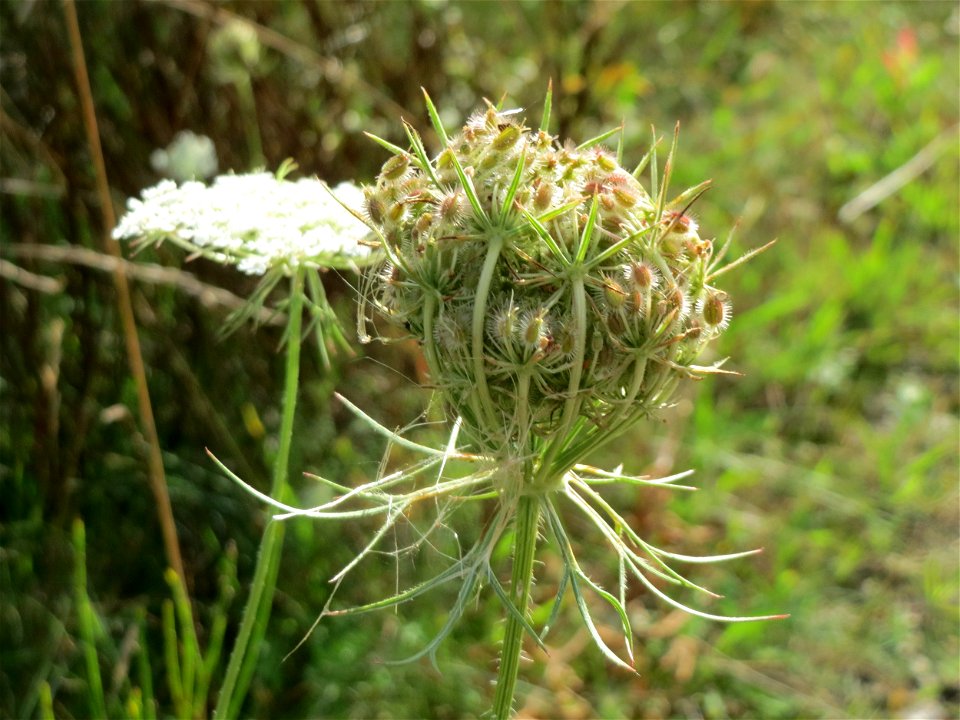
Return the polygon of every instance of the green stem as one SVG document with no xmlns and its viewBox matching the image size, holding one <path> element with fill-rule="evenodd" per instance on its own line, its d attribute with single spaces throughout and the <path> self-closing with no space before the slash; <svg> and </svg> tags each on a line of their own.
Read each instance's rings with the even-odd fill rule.
<svg viewBox="0 0 960 720">
<path fill-rule="evenodd" d="M 245 608 L 236 643 L 233 649 L 214 713 L 214 718 L 237 718 L 248 688 L 269 619 L 279 566 L 284 534 L 284 524 L 270 520 L 264 533 L 247 604 Z M 281 500 L 287 492 L 287 477 L 299 378 L 303 290 L 303 270 L 297 270 L 292 277 L 286 345 L 286 364 L 279 450 L 275 459 L 271 497 Z"/>
<path fill-rule="evenodd" d="M 522 495 L 518 501 L 514 542 L 514 556 L 511 587 L 511 600 L 522 615 L 526 616 L 533 576 L 533 566 L 537 540 L 540 511 L 540 498 L 535 495 Z M 511 714 L 520 661 L 524 629 L 518 618 L 512 612 L 507 618 L 504 641 L 501 649 L 499 671 L 493 706 L 493 716 L 499 720 L 508 720 Z"/>
<path fill-rule="evenodd" d="M 485 323 L 487 319 L 487 302 L 495 268 L 504 244 L 503 236 L 495 230 L 490 238 L 484 263 L 476 292 L 472 322 L 472 347 L 474 371 L 474 378 L 484 414 L 490 427 L 497 427 L 498 420 L 486 381 L 483 348 L 483 335 Z"/>
<path fill-rule="evenodd" d="M 242 108 L 243 121 L 247 142 L 247 148 L 252 167 L 261 167 L 265 164 L 265 160 L 262 147 L 260 128 L 256 110 L 256 101 L 251 78 L 248 73 L 242 79 L 238 79 L 235 84 Z"/>
<path fill-rule="evenodd" d="M 562 445 L 566 444 L 578 417 L 581 405 L 580 386 L 583 364 L 586 354 L 586 334 L 587 328 L 586 293 L 583 279 L 582 268 L 577 268 L 571 277 L 572 316 L 574 323 L 574 348 L 568 388 L 559 430 L 554 435 L 541 462 L 537 476 L 538 487 L 546 487 L 545 483 L 548 478 L 556 475 L 553 463 Z"/>
<path fill-rule="evenodd" d="M 432 292 L 428 292 L 424 300 L 422 319 L 423 327 L 423 348 L 430 376 L 430 382 L 435 384 L 440 376 L 440 366 L 436 350 L 436 340 L 434 330 L 434 323 L 437 299 Z"/>
<path fill-rule="evenodd" d="M 75 557 L 75 601 L 77 605 L 79 628 L 87 674 L 89 710 L 92 717 L 106 717 L 105 702 L 96 646 L 96 627 L 97 623 L 87 587 L 85 526 L 80 519 L 75 519 L 73 525 L 72 532 Z"/>
</svg>

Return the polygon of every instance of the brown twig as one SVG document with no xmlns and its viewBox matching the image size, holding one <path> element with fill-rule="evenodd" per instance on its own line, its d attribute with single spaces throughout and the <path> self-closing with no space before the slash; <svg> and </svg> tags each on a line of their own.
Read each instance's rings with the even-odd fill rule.
<svg viewBox="0 0 960 720">
<path fill-rule="evenodd" d="M 133 310 L 127 278 L 122 265 L 118 263 L 113 273 L 129 366 L 137 388 L 138 406 L 143 433 L 149 445 L 148 467 L 151 489 L 155 497 L 167 560 L 186 588 L 186 580 L 162 458 Z M 97 190 L 99 195 L 103 225 L 103 241 L 106 251 L 116 259 L 121 257 L 118 245 L 109 235 L 116 222 L 111 199 L 93 100 L 74 0 L 63 0 L 65 13 L 85 131 L 96 173 Z"/>
<path fill-rule="evenodd" d="M 222 307 L 234 310 L 239 309 L 247 304 L 245 300 L 229 291 L 203 282 L 193 275 L 178 269 L 139 262 L 135 263 L 120 257 L 105 254 L 88 248 L 42 244 L 14 244 L 3 247 L 3 252 L 13 256 L 81 266 L 115 274 L 118 270 L 128 277 L 140 282 L 171 286 L 194 298 L 205 307 Z M 260 325 L 280 326 L 285 323 L 283 316 L 266 308 L 260 308 L 253 319 Z M 49 282 L 56 282 L 50 278 L 43 278 Z"/>
<path fill-rule="evenodd" d="M 3 191 L 12 194 L 25 194 L 48 195 L 52 197 L 58 197 L 64 193 L 67 183 L 66 177 L 56 158 L 41 137 L 33 130 L 20 124 L 0 108 L 0 130 L 6 135 L 8 140 L 25 145 L 42 157 L 47 167 L 55 177 L 54 181 L 50 183 L 32 183 L 32 189 L 41 192 L 31 192 L 31 186 L 23 184 L 32 181 L 20 181 L 19 188 L 17 179 L 5 178 L 5 186 Z M 15 106 L 15 104 L 4 89 L 0 86 L 0 97 L 6 105 Z"/>
<path fill-rule="evenodd" d="M 851 223 L 860 216 L 903 188 L 933 166 L 947 148 L 955 142 L 960 125 L 955 125 L 941 133 L 909 160 L 843 205 L 838 212 L 839 219 L 845 223 Z"/>
<path fill-rule="evenodd" d="M 63 290 L 63 283 L 56 279 L 32 273 L 14 264 L 0 258 L 0 276 L 25 288 L 47 294 L 57 294 Z"/>
</svg>

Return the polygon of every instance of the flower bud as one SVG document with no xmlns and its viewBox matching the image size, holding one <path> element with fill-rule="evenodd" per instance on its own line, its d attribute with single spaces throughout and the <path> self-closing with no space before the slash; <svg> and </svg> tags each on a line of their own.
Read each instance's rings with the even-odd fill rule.
<svg viewBox="0 0 960 720">
<path fill-rule="evenodd" d="M 489 105 L 448 141 L 429 170 L 406 151 L 385 163 L 375 191 L 368 192 L 366 203 L 371 224 L 406 268 L 401 281 L 393 269 L 371 279 L 372 308 L 384 310 L 387 318 L 415 334 L 432 325 L 434 337 L 419 337 L 426 345 L 435 340 L 431 372 L 450 412 L 473 408 L 462 416 L 470 441 L 492 455 L 530 452 L 531 437 L 550 440 L 568 419 L 572 398 L 585 418 L 600 424 L 623 414 L 627 388 L 633 388 L 629 402 L 656 408 L 668 401 L 672 384 L 730 318 L 724 295 L 702 284 L 703 268 L 711 247 L 699 238 L 695 220 L 681 212 L 659 211 L 637 178 L 620 166 L 614 153 L 594 145 L 582 151 L 571 141 L 560 147 L 549 133 L 532 131 Z M 493 427 L 499 420 L 514 417 L 523 372 L 531 383 L 524 400 L 531 424 Z M 639 386 L 635 378 L 637 352 L 648 354 L 650 373 Z M 545 221 L 530 222 L 524 214 L 511 211 L 518 204 Z M 697 313 L 691 318 L 691 284 L 696 277 Z M 485 318 L 480 339 L 473 336 L 474 319 Z M 440 238 L 456 238 L 455 242 L 432 245 Z"/>
</svg>

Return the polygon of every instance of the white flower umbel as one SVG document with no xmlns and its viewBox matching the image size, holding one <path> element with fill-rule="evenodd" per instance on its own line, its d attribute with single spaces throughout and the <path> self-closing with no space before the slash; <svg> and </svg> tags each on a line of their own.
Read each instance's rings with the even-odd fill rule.
<svg viewBox="0 0 960 720">
<path fill-rule="evenodd" d="M 178 133 L 166 148 L 155 150 L 150 156 L 151 165 L 156 171 L 168 177 L 181 181 L 210 178 L 217 173 L 218 161 L 214 143 L 208 136 L 185 130 Z"/>
<path fill-rule="evenodd" d="M 284 177 L 296 167 L 292 161 L 285 162 L 275 175 L 265 172 L 217 176 L 209 186 L 193 180 L 179 184 L 167 179 L 143 191 L 140 198 L 129 199 L 128 210 L 112 233 L 114 237 L 146 245 L 170 242 L 195 255 L 237 267 L 242 272 L 263 277 L 244 307 L 228 318 L 223 331 L 228 332 L 257 315 L 281 280 L 288 279 L 291 291 L 301 295 L 297 306 L 313 316 L 308 329 L 316 336 L 323 365 L 329 366 L 328 339 L 348 354 L 353 352 L 326 297 L 320 275 L 325 270 L 356 270 L 378 258 L 364 242 L 369 230 L 352 208 L 362 208 L 363 192 L 352 183 L 341 183 L 331 190 L 323 181 L 313 178 L 290 181 Z M 294 305 L 288 296 L 277 306 L 288 313 Z"/>
<path fill-rule="evenodd" d="M 318 178 L 290 181 L 266 172 L 248 174 L 219 176 L 209 185 L 193 181 L 180 184 L 167 180 L 143 191 L 141 199 L 130 199 L 128 211 L 113 232 L 115 239 L 141 239 L 147 242 L 169 241 L 219 262 L 236 265 L 243 273 L 260 275 L 277 268 L 288 275 L 298 268 L 349 268 L 364 264 L 371 250 L 360 242 L 370 231 L 346 207 L 361 208 L 363 194 L 354 184 L 342 183 L 331 190 Z"/>
<path fill-rule="evenodd" d="M 173 243 L 194 254 L 235 266 L 243 272 L 263 276 L 245 305 L 224 328 L 239 325 L 271 298 L 286 317 L 284 348 L 286 357 L 278 448 L 274 456 L 270 497 L 277 500 L 289 495 L 288 472 L 298 391 L 301 347 L 308 334 L 314 336 L 322 363 L 329 367 L 328 342 L 352 352 L 326 295 L 320 273 L 330 269 L 356 269 L 377 257 L 362 242 L 369 230 L 348 207 L 362 207 L 363 194 L 354 184 L 342 184 L 331 190 L 318 179 L 284 180 L 294 164 L 288 162 L 274 175 L 265 172 L 217 177 L 212 183 L 164 181 L 144 191 L 140 199 L 130 200 L 127 213 L 113 232 L 114 238 L 138 240 L 141 244 Z M 250 681 L 252 665 L 258 657 L 270 615 L 284 535 L 283 524 L 271 523 L 265 529 L 247 601 L 213 717 L 238 717 Z"/>
</svg>

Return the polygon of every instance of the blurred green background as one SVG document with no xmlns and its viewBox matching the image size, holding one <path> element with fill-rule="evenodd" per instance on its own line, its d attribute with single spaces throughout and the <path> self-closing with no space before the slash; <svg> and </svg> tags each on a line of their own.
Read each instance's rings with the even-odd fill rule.
<svg viewBox="0 0 960 720">
<path fill-rule="evenodd" d="M 786 622 L 726 626 L 684 616 L 633 587 L 630 608 L 637 631 L 638 678 L 611 667 L 591 645 L 569 599 L 547 646 L 521 669 L 520 715 L 539 718 L 958 717 L 958 617 L 958 270 L 958 14 L 957 3 L 266 2 L 213 5 L 197 0 L 81 2 L 78 9 L 114 205 L 161 179 L 150 158 L 184 128 L 213 139 L 221 172 L 277 167 L 287 157 L 329 181 L 373 179 L 386 155 L 362 130 L 404 144 L 400 116 L 416 125 L 436 150 L 419 91 L 427 87 L 451 129 L 487 98 L 523 108 L 536 124 L 548 79 L 555 81 L 554 132 L 580 141 L 625 120 L 626 165 L 643 156 L 653 123 L 663 134 L 682 126 L 675 188 L 715 180 L 694 211 L 705 237 L 723 236 L 739 217 L 736 254 L 779 237 L 776 247 L 727 277 L 736 315 L 716 352 L 745 374 L 689 386 L 674 407 L 594 460 L 640 473 L 696 469 L 699 493 L 619 492 L 615 499 L 643 536 L 677 553 L 729 552 L 763 545 L 765 554 L 729 565 L 698 567 L 691 577 L 726 596 L 701 608 L 727 614 L 790 612 Z M 2 301 L 0 396 L 0 717 L 88 717 L 93 676 L 81 621 L 90 617 L 108 716 L 132 716 L 152 692 L 160 716 L 174 716 L 163 637 L 164 555 L 111 278 L 79 250 L 101 251 L 104 236 L 60 2 L 0 2 L 0 170 Z M 231 646 L 265 519 L 261 506 L 220 476 L 202 451 L 208 446 L 249 481 L 266 488 L 279 414 L 281 367 L 276 326 L 218 335 L 230 310 L 184 292 L 169 281 L 133 280 L 134 302 L 201 646 L 224 620 Z M 325 619 L 298 650 L 282 661 L 309 629 L 331 592 L 327 580 L 365 544 L 371 525 L 329 525 L 300 520 L 290 525 L 271 624 L 245 712 L 254 717 L 451 718 L 478 716 L 489 706 L 501 619 L 499 605 L 480 601 L 439 653 L 440 676 L 427 664 L 383 665 L 420 646 L 437 630 L 456 590 L 441 591 L 392 613 Z M 366 346 L 328 371 L 306 357 L 292 466 L 356 485 L 376 470 L 383 445 L 331 399 L 338 388 L 389 426 L 411 423 L 428 403 L 411 347 Z M 164 248 L 141 256 L 244 297 L 252 279 Z M 342 602 L 370 601 L 390 593 L 398 579 L 389 557 L 370 561 L 342 592 Z M 346 325 L 352 326 L 354 278 L 329 275 L 328 289 Z M 546 547 L 535 597 L 545 603 L 555 593 L 556 559 Z M 75 586 L 81 550 L 71 536 L 77 517 L 86 525 L 87 596 Z M 616 566 L 599 548 L 582 559 L 591 574 L 611 586 Z M 873 206 L 846 204 L 886 177 L 889 191 Z M 433 559 L 404 570 L 403 583 L 427 576 Z M 211 698 L 222 680 L 222 661 L 214 672 Z M 226 33 L 248 38 L 239 51 Z"/>
</svg>

